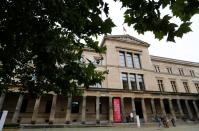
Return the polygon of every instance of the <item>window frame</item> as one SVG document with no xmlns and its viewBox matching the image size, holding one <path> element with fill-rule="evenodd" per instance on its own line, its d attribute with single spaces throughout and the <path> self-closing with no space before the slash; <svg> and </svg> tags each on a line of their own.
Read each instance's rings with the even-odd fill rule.
<svg viewBox="0 0 199 131">
<path fill-rule="evenodd" d="M 189 86 L 187 81 L 183 81 L 183 85 L 186 93 L 190 93 L 190 91 Z M 185 85 L 185 83 L 186 83 L 186 84 Z"/>
<path fill-rule="evenodd" d="M 121 75 L 122 86 L 124 90 L 129 90 L 129 84 L 128 73 L 124 72 L 122 72 Z M 124 76 L 123 78 L 124 74 L 126 76 L 125 79 L 126 77 L 126 82 L 124 82 L 124 78 L 123 80 Z M 126 83 L 127 84 L 125 84 L 125 83 Z M 126 85 L 126 88 L 125 86 Z"/>
<path fill-rule="evenodd" d="M 157 79 L 157 82 L 159 89 L 160 92 L 165 92 L 163 80 L 161 79 Z"/>
<path fill-rule="evenodd" d="M 145 88 L 144 75 L 142 74 L 137 74 L 137 81 L 139 85 L 140 91 L 145 91 L 147 89 Z M 140 79 L 139 77 L 140 75 Z M 140 80 L 141 80 L 141 81 L 140 82 Z M 142 86 L 141 87 L 141 85 L 142 85 Z"/>
<path fill-rule="evenodd" d="M 139 69 L 143 68 L 142 67 L 140 58 L 140 54 L 136 53 L 133 53 L 133 58 L 134 68 Z M 137 65 L 138 63 L 139 67 L 137 67 Z M 136 56 L 138 57 L 135 57 Z"/>
<path fill-rule="evenodd" d="M 195 77 L 195 73 L 194 70 L 189 70 L 191 76 L 194 77 Z"/>
<path fill-rule="evenodd" d="M 119 65 L 122 67 L 126 67 L 127 65 L 126 60 L 126 56 L 124 51 L 119 51 Z M 124 55 L 121 55 L 122 54 Z M 123 57 L 123 58 L 122 59 L 122 57 Z M 124 64 L 124 65 L 123 66 L 123 64 Z"/>
<path fill-rule="evenodd" d="M 155 71 L 156 72 L 160 72 L 160 66 L 158 65 L 154 65 Z"/>
<path fill-rule="evenodd" d="M 128 77 L 129 75 L 129 79 L 131 90 L 135 91 L 139 89 L 137 89 L 137 84 L 136 75 L 137 74 L 129 73 Z M 135 87 L 132 86 L 132 82 L 135 82 L 134 86 L 135 84 Z M 134 80 L 136 80 L 134 81 L 130 81 L 133 80 L 133 79 L 130 78 L 133 78 L 133 77 L 130 76 L 134 76 L 134 77 Z"/>
<path fill-rule="evenodd" d="M 134 67 L 133 54 L 131 52 L 127 52 L 126 55 L 126 63 L 127 67 L 135 68 Z M 130 60 L 132 65 L 129 65 L 129 60 Z M 128 55 L 129 55 L 129 56 L 128 57 Z"/>
<path fill-rule="evenodd" d="M 194 83 L 194 87 L 195 86 L 198 93 L 199 93 L 199 83 Z"/>
<path fill-rule="evenodd" d="M 173 92 L 178 92 L 176 82 L 177 81 L 171 80 L 170 83 L 173 90 Z"/>
<path fill-rule="evenodd" d="M 173 74 L 172 67 L 166 67 L 167 71 L 169 74 Z"/>
<path fill-rule="evenodd" d="M 184 72 L 183 68 L 178 68 L 179 74 L 179 75 L 184 76 L 185 75 Z"/>
</svg>

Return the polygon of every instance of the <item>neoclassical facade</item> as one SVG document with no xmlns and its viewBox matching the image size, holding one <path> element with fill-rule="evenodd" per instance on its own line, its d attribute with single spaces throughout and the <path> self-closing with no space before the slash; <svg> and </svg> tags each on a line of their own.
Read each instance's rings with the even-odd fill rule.
<svg viewBox="0 0 199 131">
<path fill-rule="evenodd" d="M 27 94 L 23 95 L 11 94 L 1 94 L 0 101 L 0 110 L 7 110 L 9 111 L 6 122 L 9 123 L 34 124 L 40 124 L 44 123 L 57 124 L 80 123 L 115 123 L 132 122 L 128 117 L 131 112 L 134 116 L 139 115 L 141 122 L 154 122 L 155 116 L 166 116 L 179 120 L 190 120 L 197 121 L 199 118 L 199 63 L 185 61 L 155 56 L 150 56 L 148 49 L 150 45 L 147 43 L 128 35 L 112 35 L 104 37 L 101 43 L 101 46 L 106 46 L 107 49 L 106 54 L 100 55 L 89 49 L 85 49 L 82 57 L 92 60 L 96 65 L 98 70 L 106 70 L 108 71 L 103 82 L 92 86 L 85 90 L 82 97 L 68 97 L 68 98 L 54 94 L 49 94 L 36 99 Z"/>
</svg>

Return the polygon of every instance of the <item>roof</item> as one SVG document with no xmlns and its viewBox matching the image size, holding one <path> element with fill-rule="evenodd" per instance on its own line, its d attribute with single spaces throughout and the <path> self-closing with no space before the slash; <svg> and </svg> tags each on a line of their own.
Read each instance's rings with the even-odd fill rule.
<svg viewBox="0 0 199 131">
<path fill-rule="evenodd" d="M 199 67 L 199 63 L 195 62 L 193 62 L 181 60 L 169 58 L 156 56 L 150 55 L 152 61 L 158 61 L 168 63 L 172 63 L 177 64 L 190 66 Z"/>
<path fill-rule="evenodd" d="M 106 39 L 110 40 L 114 40 L 128 43 L 133 44 L 135 44 L 149 47 L 151 45 L 149 44 L 148 43 L 138 39 L 134 37 L 127 34 L 125 35 L 108 35 L 104 36 L 103 40 L 102 41 L 100 46 L 103 46 L 105 42 L 105 40 L 108 40 Z"/>
</svg>

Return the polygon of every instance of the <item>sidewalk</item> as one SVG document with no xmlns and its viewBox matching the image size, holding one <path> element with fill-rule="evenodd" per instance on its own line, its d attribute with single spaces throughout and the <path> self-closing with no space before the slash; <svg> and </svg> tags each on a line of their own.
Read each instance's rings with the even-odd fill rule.
<svg viewBox="0 0 199 131">
<path fill-rule="evenodd" d="M 165 128 L 153 127 L 143 127 L 139 128 L 135 127 L 126 127 L 122 126 L 110 127 L 73 127 L 57 128 L 28 128 L 22 129 L 24 128 L 18 129 L 5 129 L 2 131 L 159 131 L 157 130 L 166 131 L 198 131 L 199 129 L 199 125 L 197 124 L 193 124 L 195 125 L 180 125 L 176 127 Z"/>
</svg>

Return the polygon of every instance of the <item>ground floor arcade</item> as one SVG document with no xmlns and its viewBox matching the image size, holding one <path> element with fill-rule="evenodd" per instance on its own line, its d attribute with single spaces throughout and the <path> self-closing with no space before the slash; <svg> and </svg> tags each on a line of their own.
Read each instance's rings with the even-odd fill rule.
<svg viewBox="0 0 199 131">
<path fill-rule="evenodd" d="M 135 120 L 129 118 L 130 112 L 134 116 L 139 115 L 141 122 L 151 122 L 155 121 L 155 116 L 165 116 L 172 117 L 178 120 L 199 120 L 199 105 L 198 96 L 193 94 L 165 94 L 154 92 L 134 92 L 112 91 L 106 91 L 88 90 L 80 97 L 66 97 L 54 94 L 50 94 L 36 98 L 33 97 L 27 94 L 23 95 L 15 94 L 16 93 L 8 94 L 1 94 L 0 101 L 0 110 L 8 110 L 8 114 L 7 118 L 6 123 L 18 123 L 31 124 L 48 123 L 55 124 L 62 123 L 60 124 L 69 123 L 103 123 L 126 122 L 132 122 Z"/>
</svg>

